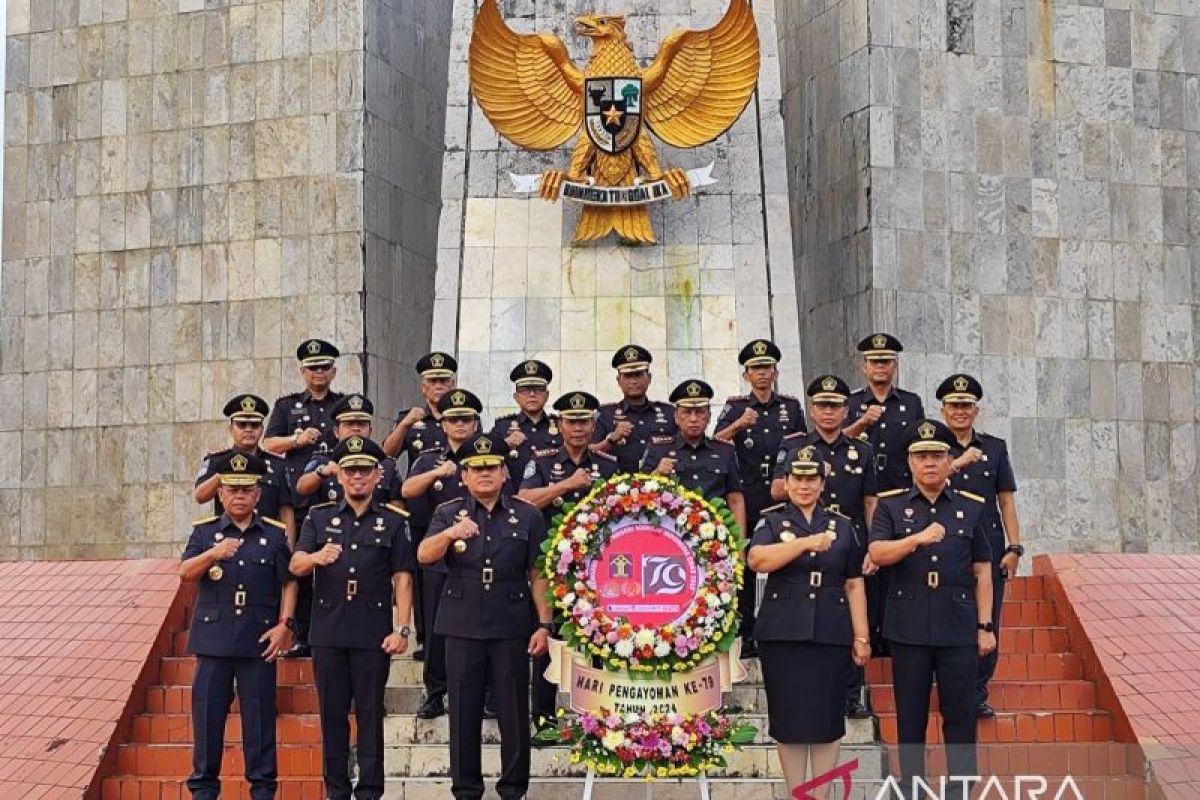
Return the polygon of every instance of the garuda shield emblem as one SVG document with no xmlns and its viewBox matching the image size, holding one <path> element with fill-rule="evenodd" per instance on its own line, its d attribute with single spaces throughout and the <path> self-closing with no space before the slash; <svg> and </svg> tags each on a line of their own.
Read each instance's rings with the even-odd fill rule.
<svg viewBox="0 0 1200 800">
<path fill-rule="evenodd" d="M 641 78 L 588 78 L 585 82 L 585 121 L 587 133 L 592 143 L 603 152 L 613 155 L 623 152 L 635 142 L 641 126 L 641 103 L 642 85 Z"/>
</svg>

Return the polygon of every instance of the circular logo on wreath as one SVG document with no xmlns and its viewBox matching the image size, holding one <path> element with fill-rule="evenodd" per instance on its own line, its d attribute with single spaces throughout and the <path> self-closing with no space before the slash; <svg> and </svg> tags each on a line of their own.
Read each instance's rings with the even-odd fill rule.
<svg viewBox="0 0 1200 800">
<path fill-rule="evenodd" d="M 696 560 L 692 551 L 673 530 L 658 524 L 629 520 L 615 525 L 610 537 L 590 566 L 590 578 L 596 588 L 601 608 L 609 614 L 622 617 L 633 625 L 658 626 L 677 623 L 682 619 L 695 599 L 698 588 L 698 574 Z"/>
</svg>

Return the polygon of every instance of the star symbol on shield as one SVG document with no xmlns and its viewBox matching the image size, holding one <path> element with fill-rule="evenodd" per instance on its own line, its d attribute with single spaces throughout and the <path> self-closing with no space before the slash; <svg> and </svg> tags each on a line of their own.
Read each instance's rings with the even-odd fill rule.
<svg viewBox="0 0 1200 800">
<path fill-rule="evenodd" d="M 615 105 L 608 108 L 603 114 L 606 124 L 612 126 L 616 126 L 620 124 L 624 113 Z"/>
</svg>

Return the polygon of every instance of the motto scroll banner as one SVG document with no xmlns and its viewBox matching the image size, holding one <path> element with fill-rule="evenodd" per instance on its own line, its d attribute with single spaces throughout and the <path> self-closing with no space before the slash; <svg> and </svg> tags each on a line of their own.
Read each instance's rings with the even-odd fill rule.
<svg viewBox="0 0 1200 800">
<path fill-rule="evenodd" d="M 728 508 L 660 475 L 619 475 L 595 486 L 589 494 L 558 517 L 543 550 L 542 570 L 548 579 L 561 637 L 551 642 L 551 664 L 545 676 L 569 694 L 571 714 L 538 735 L 539 740 L 573 745 L 572 761 L 589 766 L 589 784 L 594 774 L 653 778 L 698 776 L 705 791 L 704 774 L 726 766 L 724 754 L 753 740 L 756 730 L 721 713 L 722 694 L 745 677 L 737 646 L 737 591 L 742 579 L 742 539 Z"/>
</svg>

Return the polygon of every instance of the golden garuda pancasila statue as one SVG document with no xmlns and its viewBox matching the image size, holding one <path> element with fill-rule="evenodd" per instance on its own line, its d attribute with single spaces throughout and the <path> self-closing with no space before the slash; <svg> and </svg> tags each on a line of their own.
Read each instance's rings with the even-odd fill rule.
<svg viewBox="0 0 1200 800">
<path fill-rule="evenodd" d="M 586 15 L 575 18 L 575 33 L 593 40 L 592 55 L 583 71 L 572 62 L 562 41 L 552 33 L 519 34 L 507 27 L 495 0 L 483 0 L 471 39 L 469 57 L 471 92 L 494 128 L 517 146 L 533 150 L 550 150 L 562 145 L 583 128 L 566 171 L 544 171 L 537 190 L 546 200 L 557 200 L 567 184 L 584 182 L 596 187 L 628 187 L 658 181 L 677 200 L 691 193 L 689 174 L 679 169 L 663 169 L 645 127 L 671 146 L 690 149 L 719 137 L 735 123 L 753 94 L 759 73 L 760 53 L 757 28 L 749 0 L 733 0 L 720 22 L 709 30 L 678 30 L 666 37 L 651 65 L 641 68 L 625 35 L 625 18 L 618 15 Z M 648 244 L 656 240 L 643 200 L 609 201 L 605 204 L 585 204 L 575 232 L 575 241 L 595 240 L 613 232 L 626 241 Z"/>
</svg>

